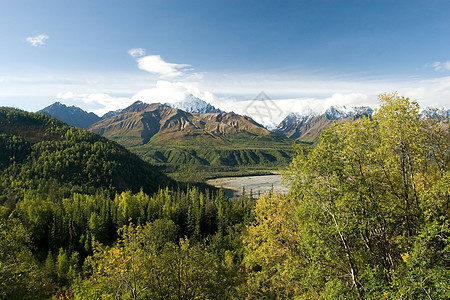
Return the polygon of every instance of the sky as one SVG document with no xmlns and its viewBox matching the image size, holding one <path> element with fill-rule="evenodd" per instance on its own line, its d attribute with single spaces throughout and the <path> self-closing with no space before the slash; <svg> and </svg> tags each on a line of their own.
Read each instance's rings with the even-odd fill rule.
<svg viewBox="0 0 450 300">
<path fill-rule="evenodd" d="M 249 115 L 264 125 L 280 122 L 289 112 L 308 113 L 312 111 L 319 112 L 331 105 L 379 105 L 377 98 L 379 94 L 395 92 L 415 100 L 422 106 L 450 106 L 450 0 L 311 0 L 307 1 L 227 0 L 190 1 L 153 0 L 0 0 L 0 106 L 10 106 L 34 112 L 58 101 L 67 105 L 74 105 L 101 115 L 109 111 L 123 108 L 138 100 L 150 103 L 182 101 L 189 93 L 223 110 Z"/>
</svg>

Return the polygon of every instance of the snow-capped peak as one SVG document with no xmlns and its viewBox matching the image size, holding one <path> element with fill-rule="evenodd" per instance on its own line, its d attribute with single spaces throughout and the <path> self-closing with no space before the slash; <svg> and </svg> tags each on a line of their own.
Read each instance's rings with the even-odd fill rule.
<svg viewBox="0 0 450 300">
<path fill-rule="evenodd" d="M 426 107 L 424 110 L 420 112 L 420 117 L 421 119 L 430 118 L 435 118 L 447 120 L 450 118 L 450 108 L 449 110 L 446 106 L 438 108 L 430 107 Z"/>
<path fill-rule="evenodd" d="M 327 118 L 334 120 L 339 119 L 341 119 L 358 115 L 372 115 L 373 113 L 373 109 L 367 106 L 348 107 L 346 106 L 332 106 L 327 109 L 326 109 L 324 113 L 326 114 Z"/>
<path fill-rule="evenodd" d="M 191 113 L 217 113 L 224 112 L 219 109 L 216 108 L 210 104 L 190 94 L 190 95 L 186 96 L 184 100 L 179 102 L 171 103 L 166 103 L 165 105 L 185 111 Z"/>
</svg>

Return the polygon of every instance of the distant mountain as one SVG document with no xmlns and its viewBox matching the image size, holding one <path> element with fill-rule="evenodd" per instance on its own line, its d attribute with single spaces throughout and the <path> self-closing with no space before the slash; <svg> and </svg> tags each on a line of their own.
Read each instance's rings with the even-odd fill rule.
<svg viewBox="0 0 450 300">
<path fill-rule="evenodd" d="M 421 111 L 420 116 L 421 119 L 429 118 L 433 118 L 437 119 L 438 118 L 442 120 L 449 120 L 450 118 L 450 109 L 445 108 L 447 107 L 436 108 L 430 107 L 428 107 Z"/>
<path fill-rule="evenodd" d="M 116 143 L 108 140 L 87 130 L 71 127 L 51 117 L 42 114 L 25 112 L 20 110 L 9 108 L 0 108 L 0 199 L 2 191 L 7 191 L 13 188 L 19 193 L 28 189 L 41 188 L 58 189 L 63 188 L 69 191 L 78 191 L 92 193 L 99 189 L 120 191 L 129 190 L 137 192 L 142 188 L 145 192 L 150 193 L 156 192 L 159 187 L 170 186 L 173 182 L 151 165 Z"/>
<path fill-rule="evenodd" d="M 335 122 L 341 122 L 349 120 L 353 120 L 365 116 L 370 117 L 373 113 L 373 109 L 366 106 L 355 107 L 337 106 L 332 106 L 327 109 L 321 114 L 316 114 L 312 113 L 308 115 L 301 115 L 293 113 L 289 114 L 278 126 L 275 131 L 275 132 L 283 135 L 289 138 L 303 142 L 312 143 L 317 140 L 323 130 L 329 127 Z"/>
<path fill-rule="evenodd" d="M 99 121 L 101 118 L 95 114 L 91 112 L 87 112 L 77 107 L 73 106 L 67 106 L 59 102 L 55 102 L 55 103 L 37 112 L 48 115 L 60 120 L 69 125 L 81 128 L 87 129 L 93 124 Z"/>
<path fill-rule="evenodd" d="M 292 142 L 285 138 L 271 132 L 254 121 L 250 117 L 229 113 L 218 112 L 212 113 L 191 113 L 159 103 L 149 104 L 137 101 L 114 116 L 100 121 L 93 125 L 90 130 L 120 143 L 153 162 L 176 164 L 227 165 L 270 163 L 286 163 L 290 160 L 292 152 Z"/>
<path fill-rule="evenodd" d="M 192 95 L 189 95 L 182 101 L 174 103 L 166 103 L 166 105 L 175 108 L 191 113 L 221 113 L 225 112 L 221 110 L 216 108 L 210 104 L 196 97 L 191 94 Z"/>
<path fill-rule="evenodd" d="M 350 118 L 356 118 L 354 119 L 360 118 L 364 116 L 370 116 L 373 114 L 374 110 L 371 108 L 367 106 L 348 107 L 346 106 L 332 106 L 325 110 L 325 113 L 328 119 L 333 120 L 340 120 Z"/>
</svg>

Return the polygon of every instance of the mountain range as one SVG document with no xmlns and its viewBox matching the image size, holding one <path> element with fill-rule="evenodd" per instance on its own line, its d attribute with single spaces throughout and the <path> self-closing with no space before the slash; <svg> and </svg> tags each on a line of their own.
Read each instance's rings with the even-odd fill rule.
<svg viewBox="0 0 450 300">
<path fill-rule="evenodd" d="M 310 141 L 317 138 L 321 131 L 329 126 L 335 121 L 353 119 L 364 116 L 370 116 L 374 111 L 369 107 L 356 107 L 332 106 L 320 114 L 312 113 L 305 115 L 300 115 L 296 113 L 291 113 L 277 126 L 271 131 L 292 139 Z M 148 104 L 138 101 L 127 108 L 109 112 L 100 117 L 92 113 L 87 112 L 75 106 L 67 106 L 57 102 L 39 111 L 40 112 L 54 117 L 72 126 L 83 128 L 98 128 L 102 126 L 98 123 L 124 113 L 139 112 L 149 107 Z M 183 101 L 172 103 L 165 103 L 164 106 L 180 110 L 188 113 L 197 114 L 221 113 L 227 115 L 224 111 L 216 108 L 210 104 L 192 95 L 188 95 Z M 148 137 L 151 131 L 158 130 L 153 126 L 150 127 L 142 134 Z M 184 131 L 188 126 L 183 125 L 179 130 Z M 257 123 L 252 120 L 252 122 L 255 126 Z M 111 129 L 105 129 L 106 132 Z M 247 120 L 251 119 L 247 116 Z M 258 124 L 258 127 L 263 127 Z"/>
<path fill-rule="evenodd" d="M 81 128 L 87 129 L 97 122 L 101 120 L 109 118 L 121 113 L 124 109 L 108 112 L 100 117 L 94 113 L 85 111 L 78 107 L 72 106 L 67 106 L 59 102 L 56 102 L 38 111 L 38 113 L 42 113 L 56 118 L 64 122 L 69 125 Z M 183 110 L 190 113 L 219 113 L 224 111 L 216 108 L 210 104 L 190 94 L 182 101 L 171 103 L 167 103 L 164 105 Z"/>
<path fill-rule="evenodd" d="M 129 137 L 124 142 L 128 146 L 136 146 L 147 143 L 153 138 L 159 141 L 169 141 L 182 137 L 186 138 L 200 136 L 209 137 L 213 139 L 221 140 L 226 136 L 230 136 L 234 134 L 243 134 L 251 136 L 266 136 L 272 133 L 248 117 L 239 115 L 232 113 L 216 112 L 210 113 L 190 113 L 180 109 L 157 103 L 149 104 L 138 101 L 109 118 L 104 119 L 92 125 L 90 130 L 106 137 L 113 139 L 123 136 Z"/>
<path fill-rule="evenodd" d="M 249 165 L 267 165 L 278 166 L 287 164 L 291 158 L 293 153 L 291 140 L 273 133 L 254 121 L 250 117 L 238 115 L 234 113 L 215 112 L 203 113 L 191 113 L 159 103 L 149 104 L 138 101 L 109 118 L 104 119 L 92 125 L 90 130 L 119 143 L 153 163 L 176 165 L 230 166 Z"/>
<path fill-rule="evenodd" d="M 71 125 L 88 129 L 120 144 L 153 164 L 180 166 L 192 165 L 214 167 L 257 166 L 263 168 L 275 168 L 287 165 L 295 153 L 292 147 L 293 141 L 311 145 L 317 141 L 322 131 L 336 122 L 343 122 L 365 117 L 371 117 L 374 112 L 372 108 L 365 106 L 355 107 L 333 106 L 320 113 L 313 113 L 306 115 L 291 113 L 272 132 L 249 117 L 236 114 L 232 112 L 227 113 L 220 110 L 202 100 L 191 95 L 181 102 L 166 104 L 157 103 L 149 104 L 139 101 L 126 108 L 108 113 L 101 117 L 72 106 L 68 107 L 58 102 L 40 111 L 51 115 Z M 423 111 L 422 116 L 448 118 L 450 110 L 443 108 L 438 110 L 428 109 Z"/>
<path fill-rule="evenodd" d="M 322 113 L 318 114 L 312 113 L 308 115 L 302 115 L 294 113 L 289 114 L 278 126 L 274 131 L 287 137 L 301 142 L 312 143 L 317 140 L 318 137 L 323 130 L 329 127 L 335 122 L 343 122 L 364 117 L 371 117 L 374 112 L 372 108 L 365 106 L 356 107 L 336 106 L 331 106 Z"/>
</svg>

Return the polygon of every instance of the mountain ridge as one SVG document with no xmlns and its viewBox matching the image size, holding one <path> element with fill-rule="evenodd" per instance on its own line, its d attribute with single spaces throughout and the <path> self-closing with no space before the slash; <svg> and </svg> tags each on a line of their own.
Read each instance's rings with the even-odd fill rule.
<svg viewBox="0 0 450 300">
<path fill-rule="evenodd" d="M 59 102 L 56 102 L 38 111 L 38 113 L 42 113 L 56 118 L 56 119 L 60 120 L 69 125 L 85 129 L 89 128 L 93 124 L 99 121 L 101 118 L 94 113 L 85 111 L 78 107 L 74 106 L 68 106 Z"/>
</svg>

